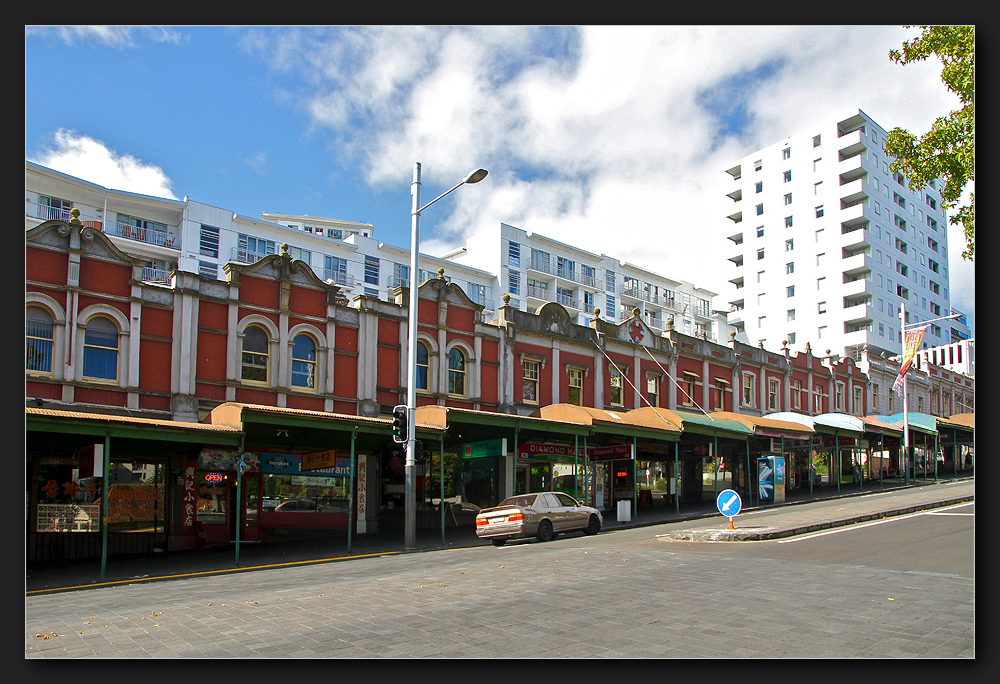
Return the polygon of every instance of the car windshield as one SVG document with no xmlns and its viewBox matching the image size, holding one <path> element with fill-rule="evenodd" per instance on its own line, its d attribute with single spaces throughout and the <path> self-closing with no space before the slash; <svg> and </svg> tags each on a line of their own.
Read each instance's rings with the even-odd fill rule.
<svg viewBox="0 0 1000 684">
<path fill-rule="evenodd" d="M 510 497 L 502 501 L 499 505 L 502 506 L 510 506 L 531 507 L 535 504 L 536 495 L 522 495 L 520 496 Z"/>
</svg>

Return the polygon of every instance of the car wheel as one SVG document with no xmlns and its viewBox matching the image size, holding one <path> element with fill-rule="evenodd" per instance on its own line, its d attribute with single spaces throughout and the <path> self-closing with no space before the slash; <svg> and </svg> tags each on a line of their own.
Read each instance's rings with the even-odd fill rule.
<svg viewBox="0 0 1000 684">
<path fill-rule="evenodd" d="M 506 542 L 508 540 L 504 539 L 493 539 L 491 540 L 493 545 L 499 547 L 503 546 Z"/>
<path fill-rule="evenodd" d="M 537 532 L 537 539 L 542 542 L 550 541 L 553 537 L 553 530 L 551 522 L 547 520 L 543 520 L 539 524 Z"/>
<path fill-rule="evenodd" d="M 586 534 L 591 535 L 597 534 L 601 528 L 601 523 L 596 515 L 591 515 L 588 522 L 588 525 L 585 531 Z"/>
</svg>

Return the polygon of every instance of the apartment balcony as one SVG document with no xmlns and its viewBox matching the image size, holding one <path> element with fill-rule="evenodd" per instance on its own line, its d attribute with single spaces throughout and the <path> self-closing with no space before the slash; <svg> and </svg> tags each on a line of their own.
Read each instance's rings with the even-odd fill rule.
<svg viewBox="0 0 1000 684">
<path fill-rule="evenodd" d="M 738 254 L 728 258 L 728 260 L 734 263 L 736 267 L 742 267 L 744 263 L 744 258 L 743 254 Z"/>
<path fill-rule="evenodd" d="M 555 269 L 552 264 L 551 260 L 539 259 L 532 258 L 528 265 L 528 272 L 535 271 L 535 272 L 555 276 Z"/>
<path fill-rule="evenodd" d="M 843 231 L 841 239 L 841 245 L 843 250 L 847 252 L 856 252 L 861 250 L 870 249 L 871 246 L 868 240 L 870 233 L 869 224 L 865 223 Z"/>
<path fill-rule="evenodd" d="M 837 296 L 841 296 L 848 299 L 857 298 L 869 294 L 869 286 L 871 281 L 862 276 L 847 276 L 845 273 L 845 279 L 837 292 Z"/>
<path fill-rule="evenodd" d="M 868 183 L 866 179 L 857 179 L 841 185 L 839 191 L 842 209 L 861 203 L 869 197 Z"/>
<path fill-rule="evenodd" d="M 840 264 L 845 278 L 854 278 L 865 275 L 871 271 L 872 263 L 872 257 L 868 254 L 861 253 L 848 257 L 842 259 Z"/>
<path fill-rule="evenodd" d="M 859 154 L 866 148 L 866 139 L 863 135 L 861 129 L 857 129 L 838 138 L 837 142 L 839 158 L 843 160 Z"/>
<path fill-rule="evenodd" d="M 410 281 L 408 277 L 404 278 L 404 277 L 394 275 L 389 277 L 388 282 L 388 286 L 390 289 L 399 288 L 397 287 L 409 288 L 410 284 Z"/>
<path fill-rule="evenodd" d="M 869 302 L 864 302 L 843 308 L 843 319 L 846 326 L 857 326 L 872 323 L 874 315 L 874 306 Z"/>
<path fill-rule="evenodd" d="M 162 284 L 169 284 L 169 272 L 167 269 L 155 266 L 148 266 L 143 268 L 141 278 L 142 282 Z"/>
<path fill-rule="evenodd" d="M 742 190 L 743 189 L 739 188 L 729 193 L 728 192 L 726 196 L 733 200 L 735 202 L 742 201 Z"/>
<path fill-rule="evenodd" d="M 731 168 L 726 170 L 726 173 L 728 173 L 732 176 L 733 180 L 739 180 L 741 177 L 741 165 L 737 164 L 737 165 Z"/>
<path fill-rule="evenodd" d="M 179 239 L 176 227 L 170 226 L 165 230 L 137 226 L 126 223 L 116 222 L 107 226 L 104 231 L 108 234 L 143 243 L 179 250 L 180 248 Z"/>
<path fill-rule="evenodd" d="M 742 220 L 742 211 L 738 211 L 726 217 L 736 223 L 740 223 Z"/>
<path fill-rule="evenodd" d="M 572 282 L 572 283 L 586 286 L 594 289 L 603 290 L 603 281 L 597 280 L 594 276 L 586 275 L 579 271 L 573 269 L 557 267 L 555 271 L 556 278 Z"/>
<path fill-rule="evenodd" d="M 741 275 L 727 280 L 735 285 L 737 289 L 744 287 L 744 277 Z"/>
<path fill-rule="evenodd" d="M 743 243 L 743 235 L 742 231 L 730 235 L 726 237 L 735 243 L 734 244 L 738 245 Z"/>
<path fill-rule="evenodd" d="M 838 163 L 837 168 L 839 175 L 841 184 L 852 181 L 867 175 L 867 171 L 863 165 L 863 157 L 860 153 L 856 155 L 842 160 Z"/>
<path fill-rule="evenodd" d="M 556 302 L 569 309 L 573 309 L 577 311 L 582 311 L 582 308 L 577 298 L 572 296 L 554 292 L 554 291 L 532 285 L 528 285 L 526 289 L 526 293 L 529 300 L 534 299 L 543 302 Z"/>
<path fill-rule="evenodd" d="M 745 324 L 744 310 L 741 306 L 741 308 L 731 311 L 727 313 L 727 324 L 733 327 L 741 327 Z"/>
<path fill-rule="evenodd" d="M 34 227 L 36 221 L 39 223 L 50 220 L 60 220 L 68 223 L 72 217 L 70 210 L 58 208 L 32 202 L 26 200 L 26 226 Z M 84 226 L 103 231 L 103 210 L 101 209 L 75 203 L 74 208 L 80 211 L 79 219 Z"/>
<path fill-rule="evenodd" d="M 336 284 L 345 287 L 353 288 L 355 284 L 354 276 L 343 272 L 327 269 L 323 269 L 319 276 L 325 281 L 330 284 Z"/>
<path fill-rule="evenodd" d="M 842 345 L 845 349 L 855 347 L 861 348 L 868 343 L 871 331 L 867 329 L 846 331 L 841 339 L 842 341 Z"/>
</svg>

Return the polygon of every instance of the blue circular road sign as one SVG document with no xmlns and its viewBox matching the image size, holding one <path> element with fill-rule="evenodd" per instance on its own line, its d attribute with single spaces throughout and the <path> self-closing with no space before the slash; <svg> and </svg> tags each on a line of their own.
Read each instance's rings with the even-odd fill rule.
<svg viewBox="0 0 1000 684">
<path fill-rule="evenodd" d="M 717 501 L 717 508 L 721 514 L 731 518 L 736 516 L 741 511 L 741 499 L 737 492 L 731 489 L 726 489 L 718 494 Z"/>
</svg>

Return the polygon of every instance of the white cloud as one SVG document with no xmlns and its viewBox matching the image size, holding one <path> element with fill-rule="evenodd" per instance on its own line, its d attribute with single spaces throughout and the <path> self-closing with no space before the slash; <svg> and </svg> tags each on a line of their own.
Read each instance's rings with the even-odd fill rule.
<svg viewBox="0 0 1000 684">
<path fill-rule="evenodd" d="M 940 62 L 930 61 L 902 67 L 888 60 L 888 52 L 917 32 L 892 26 L 704 26 L 700 27 L 566 27 L 555 33 L 527 27 L 434 28 L 414 27 L 368 28 L 294 36 L 312 81 L 323 86 L 310 104 L 315 123 L 350 138 L 362 173 L 373 186 L 406 182 L 414 159 L 444 186 L 479 164 L 492 170 L 483 187 L 455 194 L 421 244 L 427 252 L 460 246 L 467 235 L 501 221 L 725 293 L 726 265 L 713 251 L 724 243 L 723 188 L 725 163 L 832 116 L 861 108 L 885 126 L 921 131 L 958 102 L 940 83 Z M 965 243 L 951 237 L 952 295 L 960 309 L 974 302 L 973 265 L 957 258 Z M 718 103 L 746 106 L 739 135 L 720 136 L 720 125 L 702 105 L 706 91 Z M 289 48 L 278 38 L 283 68 L 290 68 Z M 358 116 L 368 124 L 362 137 L 352 133 Z"/>
<path fill-rule="evenodd" d="M 160 167 L 145 163 L 128 154 L 120 154 L 109 148 L 102 142 L 70 130 L 60 129 L 54 134 L 52 146 L 44 150 L 32 161 L 64 173 L 113 189 L 166 198 L 177 199 L 171 190 L 172 182 Z"/>
<path fill-rule="evenodd" d="M 139 26 L 62 25 L 58 26 L 25 26 L 26 38 L 32 36 L 54 37 L 70 45 L 80 44 L 87 45 L 100 45 L 122 49 L 135 47 L 148 41 L 182 43 L 186 40 L 183 34 L 169 28 L 157 26 Z"/>
</svg>

